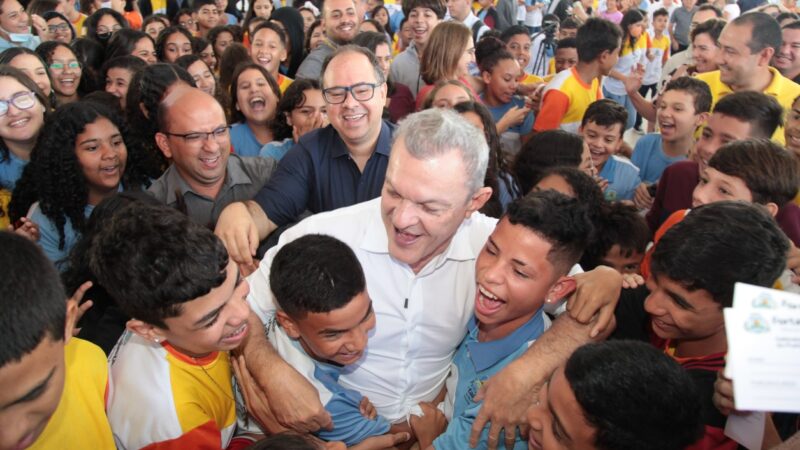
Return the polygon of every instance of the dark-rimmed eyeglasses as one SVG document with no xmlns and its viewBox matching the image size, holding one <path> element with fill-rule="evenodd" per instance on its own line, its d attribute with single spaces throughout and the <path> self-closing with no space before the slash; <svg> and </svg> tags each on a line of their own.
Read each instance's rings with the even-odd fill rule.
<svg viewBox="0 0 800 450">
<path fill-rule="evenodd" d="M 229 132 L 229 126 L 224 126 L 215 129 L 209 132 L 201 132 L 179 133 L 163 132 L 165 135 L 178 137 L 182 138 L 187 145 L 193 145 L 198 146 L 205 142 L 209 139 L 212 138 L 218 141 L 226 137 Z"/>
<path fill-rule="evenodd" d="M 367 101 L 373 98 L 375 89 L 384 83 L 368 83 L 364 82 L 345 87 L 339 86 L 328 88 L 322 90 L 323 96 L 326 102 L 330 104 L 340 104 L 345 101 L 348 91 L 356 101 Z"/>
</svg>

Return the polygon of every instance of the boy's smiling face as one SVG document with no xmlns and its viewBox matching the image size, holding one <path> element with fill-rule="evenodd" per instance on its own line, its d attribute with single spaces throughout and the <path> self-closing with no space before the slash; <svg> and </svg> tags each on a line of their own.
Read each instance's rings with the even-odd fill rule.
<svg viewBox="0 0 800 450">
<path fill-rule="evenodd" d="M 623 124 L 617 123 L 610 126 L 605 126 L 599 125 L 592 121 L 590 121 L 580 128 L 579 133 L 583 138 L 585 143 L 588 145 L 592 161 L 595 167 L 599 170 L 605 163 L 609 157 L 617 153 L 623 141 L 622 136 L 622 130 Z"/>
<path fill-rule="evenodd" d="M 546 299 L 559 299 L 568 294 L 574 286 L 574 281 L 568 278 L 560 278 L 563 274 L 546 258 L 553 245 L 533 231 L 520 224 L 516 225 L 511 223 L 508 218 L 502 218 L 481 251 L 476 262 L 476 283 L 475 314 L 480 324 L 480 329 L 489 337 L 503 337 L 527 322 L 541 307 Z"/>
<path fill-rule="evenodd" d="M 693 136 L 695 131 L 705 120 L 707 113 L 697 114 L 694 107 L 694 98 L 688 91 L 673 89 L 664 92 L 658 102 L 657 119 L 660 129 L 661 136 L 664 141 L 669 142 Z M 687 147 L 686 152 L 690 151 Z"/>
<path fill-rule="evenodd" d="M 371 300 L 365 290 L 351 299 L 345 306 L 326 313 L 319 313 L 307 312 L 303 318 L 292 318 L 282 311 L 277 311 L 277 320 L 290 338 L 299 340 L 305 351 L 312 357 L 321 361 L 334 363 L 344 366 L 357 362 L 363 355 L 367 344 L 370 331 L 374 329 L 376 322 Z"/>
<path fill-rule="evenodd" d="M 692 207 L 695 208 L 707 204 L 727 200 L 738 200 L 753 203 L 753 198 L 751 192 L 745 183 L 741 178 L 725 174 L 711 167 L 707 167 L 700 175 L 700 180 L 693 192 L 693 202 Z"/>
<path fill-rule="evenodd" d="M 25 355 L 18 361 L 12 362 L 0 368 L 0 384 L 3 388 L 0 393 L 0 449 L 20 449 L 30 447 L 41 434 L 59 404 L 64 387 L 65 375 L 64 340 L 56 341 L 47 335 L 33 351 Z"/>
</svg>

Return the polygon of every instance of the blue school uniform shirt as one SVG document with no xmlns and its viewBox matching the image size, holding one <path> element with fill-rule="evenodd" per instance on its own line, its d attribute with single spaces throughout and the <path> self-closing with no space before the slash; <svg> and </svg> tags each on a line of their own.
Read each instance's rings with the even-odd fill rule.
<svg viewBox="0 0 800 450">
<path fill-rule="evenodd" d="M 17 182 L 21 175 L 24 168 L 28 162 L 19 158 L 12 153 L 9 152 L 9 157 L 0 161 L 0 188 L 4 188 L 13 191 Z"/>
<path fill-rule="evenodd" d="M 259 152 L 259 156 L 263 158 L 272 158 L 279 162 L 285 155 L 295 144 L 292 138 L 287 138 L 282 141 L 273 141 L 264 145 Z"/>
<path fill-rule="evenodd" d="M 533 113 L 529 112 L 521 123 L 511 127 L 501 134 L 500 138 L 505 152 L 510 155 L 516 154 L 521 146 L 521 137 L 527 134 L 532 130 L 535 118 Z M 495 107 L 491 107 L 486 105 L 490 112 L 496 123 L 514 106 L 521 108 L 525 107 L 525 100 L 515 96 L 509 103 Z M 482 95 L 482 99 L 485 101 Z"/>
<path fill-rule="evenodd" d="M 446 431 L 433 442 L 434 447 L 439 450 L 468 448 L 469 439 L 473 423 L 483 403 L 475 402 L 474 397 L 485 382 L 523 354 L 532 342 L 540 336 L 549 325 L 549 320 L 545 318 L 544 312 L 540 309 L 524 324 L 507 336 L 501 339 L 487 342 L 478 342 L 478 323 L 473 315 L 468 325 L 468 333 L 456 351 L 447 382 L 447 396 L 444 409 L 449 421 Z M 477 449 L 487 449 L 489 424 L 483 428 Z M 513 449 L 523 450 L 528 448 L 527 443 L 517 432 Z M 505 442 L 501 435 L 500 442 Z"/>
<path fill-rule="evenodd" d="M 363 396 L 357 391 L 343 387 L 338 381 L 341 374 L 347 371 L 349 366 L 340 367 L 315 360 L 308 355 L 298 341 L 291 339 L 279 325 L 273 317 L 266 325 L 269 340 L 284 360 L 294 368 L 315 387 L 319 395 L 320 401 L 331 416 L 334 426 L 333 430 L 319 430 L 315 435 L 327 441 L 343 441 L 349 448 L 369 437 L 388 433 L 391 425 L 384 418 L 379 416 L 374 419 L 368 419 L 361 414 L 359 407 Z"/>
<path fill-rule="evenodd" d="M 39 226 L 40 238 L 38 243 L 43 250 L 48 259 L 53 262 L 60 271 L 66 269 L 66 263 L 58 263 L 67 257 L 70 251 L 80 238 L 80 234 L 73 227 L 70 219 L 66 218 L 64 226 L 64 246 L 61 250 L 59 247 L 59 235 L 58 230 L 54 222 L 42 212 L 38 202 L 36 202 L 31 208 L 29 215 L 30 220 Z M 88 219 L 94 207 L 93 205 L 86 205 L 84 209 L 84 217 Z"/>
<path fill-rule="evenodd" d="M 651 133 L 640 138 L 634 148 L 631 161 L 635 166 L 639 168 L 639 176 L 641 180 L 647 183 L 656 183 L 660 178 L 662 173 L 670 164 L 687 159 L 685 155 L 674 157 L 667 156 L 663 151 L 661 134 L 655 133 Z"/>
<path fill-rule="evenodd" d="M 609 181 L 609 184 L 604 193 L 607 200 L 611 201 L 628 200 L 632 199 L 636 189 L 641 182 L 639 175 L 639 169 L 627 159 L 612 154 L 603 166 L 602 170 L 599 172 L 599 176 Z"/>
<path fill-rule="evenodd" d="M 235 154 L 246 157 L 251 157 L 258 156 L 262 147 L 249 127 L 246 123 L 237 123 L 231 127 L 230 132 L 231 143 Z"/>
</svg>

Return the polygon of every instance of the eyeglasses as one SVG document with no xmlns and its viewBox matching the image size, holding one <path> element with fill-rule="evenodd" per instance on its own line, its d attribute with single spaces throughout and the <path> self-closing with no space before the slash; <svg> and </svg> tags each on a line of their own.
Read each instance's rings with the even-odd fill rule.
<svg viewBox="0 0 800 450">
<path fill-rule="evenodd" d="M 22 91 L 24 92 L 19 92 L 13 95 L 7 100 L 0 100 L 0 116 L 6 115 L 11 104 L 16 108 L 22 110 L 27 110 L 34 106 L 36 102 L 36 97 L 33 91 Z"/>
<path fill-rule="evenodd" d="M 49 64 L 49 68 L 55 70 L 62 70 L 66 68 L 74 70 L 79 69 L 81 66 L 78 61 L 73 60 L 67 63 L 58 62 L 54 62 Z"/>
<path fill-rule="evenodd" d="M 70 30 L 70 25 L 66 23 L 59 23 L 61 24 L 50 25 L 49 24 L 48 29 L 50 33 L 56 33 L 60 31 L 64 32 Z"/>
<path fill-rule="evenodd" d="M 98 27 L 96 31 L 97 35 L 108 35 L 117 31 L 118 31 L 123 28 L 119 25 L 115 25 L 110 28 L 110 29 L 106 27 Z"/>
<path fill-rule="evenodd" d="M 192 20 L 183 21 L 179 22 L 179 25 L 185 28 L 188 28 L 196 23 L 196 21 L 192 19 Z"/>
<path fill-rule="evenodd" d="M 218 141 L 221 139 L 226 137 L 229 133 L 229 126 L 223 126 L 208 132 L 194 132 L 181 134 L 179 133 L 163 132 L 165 135 L 174 136 L 182 138 L 187 145 L 196 146 L 200 146 L 209 139 L 213 137 L 214 140 Z"/>
<path fill-rule="evenodd" d="M 383 82 L 380 83 L 359 83 L 346 87 L 333 87 L 322 90 L 323 96 L 326 102 L 330 104 L 342 104 L 346 99 L 348 91 L 356 101 L 367 101 L 373 98 L 375 89 L 383 84 Z"/>
</svg>

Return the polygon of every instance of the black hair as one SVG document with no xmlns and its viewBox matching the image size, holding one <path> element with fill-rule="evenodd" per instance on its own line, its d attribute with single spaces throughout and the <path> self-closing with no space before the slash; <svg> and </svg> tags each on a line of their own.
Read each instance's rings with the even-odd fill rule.
<svg viewBox="0 0 800 450">
<path fill-rule="evenodd" d="M 739 16 L 731 22 L 732 25 L 741 26 L 750 26 L 751 30 L 751 36 L 747 46 L 752 53 L 757 53 L 768 47 L 773 48 L 776 52 L 780 49 L 782 41 L 782 32 L 779 24 L 771 15 L 761 12 L 751 12 Z"/>
<path fill-rule="evenodd" d="M 732 141 L 720 147 L 707 164 L 725 175 L 741 178 L 750 191 L 754 203 L 765 204 L 771 202 L 781 207 L 796 197 L 800 183 L 800 168 L 794 156 L 779 145 L 765 138 Z"/>
<path fill-rule="evenodd" d="M 512 25 L 503 31 L 500 37 L 500 39 L 506 43 L 514 36 L 521 34 L 528 36 L 530 36 L 530 33 L 526 26 L 520 25 Z"/>
<path fill-rule="evenodd" d="M 611 127 L 616 124 L 621 124 L 620 137 L 623 135 L 628 115 L 627 110 L 621 105 L 613 100 L 605 99 L 600 99 L 590 104 L 583 116 L 581 126 L 582 127 L 591 122 L 604 127 Z"/>
<path fill-rule="evenodd" d="M 35 51 L 41 59 L 45 61 L 49 73 L 51 69 L 49 67 L 53 60 L 53 55 L 57 48 L 61 47 L 69 50 L 74 55 L 76 59 L 81 65 L 81 74 L 78 89 L 78 95 L 79 97 L 85 93 L 95 90 L 87 85 L 92 85 L 93 74 L 89 70 L 85 69 L 85 65 L 80 57 L 74 49 L 70 45 L 57 41 L 46 41 L 37 46 Z M 55 85 L 52 86 L 55 92 Z M 52 80 L 52 73 L 50 79 Z"/>
<path fill-rule="evenodd" d="M 100 71 L 105 60 L 105 50 L 102 44 L 94 40 L 84 37 L 73 40 L 70 45 L 78 60 L 81 64 L 82 71 L 81 80 L 78 89 L 79 97 L 96 90 L 103 89 L 104 83 L 103 75 Z"/>
<path fill-rule="evenodd" d="M 717 18 L 721 19 L 722 17 L 723 19 L 723 13 L 721 9 L 715 5 L 710 3 L 704 3 L 706 4 L 698 5 L 697 9 L 695 13 L 699 11 L 713 11 Z"/>
<path fill-rule="evenodd" d="M 595 237 L 587 249 L 581 261 L 581 267 L 585 270 L 591 270 L 602 264 L 606 256 L 614 245 L 619 245 L 622 255 L 628 258 L 635 253 L 644 255 L 647 245 L 651 239 L 651 232 L 646 222 L 635 207 L 618 202 L 603 203 L 603 207 L 598 209 L 599 213 L 595 222 L 596 229 Z"/>
<path fill-rule="evenodd" d="M 564 375 L 587 422 L 596 429 L 594 446 L 599 450 L 677 450 L 685 448 L 701 437 L 703 432 L 702 405 L 693 380 L 677 362 L 651 345 L 641 342 L 620 340 L 587 344 L 577 349 L 566 362 Z"/>
<path fill-rule="evenodd" d="M 215 47 L 217 38 L 223 33 L 229 33 L 231 36 L 234 42 L 242 42 L 242 34 L 240 29 L 239 31 L 237 40 L 237 33 L 231 29 L 229 25 L 222 25 L 211 28 L 204 39 L 207 41 L 207 45 L 211 44 L 213 49 Z M 222 56 L 216 54 L 216 50 L 214 50 L 216 57 Z"/>
<path fill-rule="evenodd" d="M 369 16 L 375 20 L 374 18 L 376 14 L 379 10 L 385 10 L 389 19 L 389 20 L 385 26 L 383 26 L 384 30 L 388 34 L 392 37 L 394 36 L 395 30 L 392 30 L 391 21 L 391 15 L 388 10 L 384 4 L 379 4 L 373 8 L 370 12 Z"/>
<path fill-rule="evenodd" d="M 10 206 L 10 214 L 14 221 L 26 214 L 30 204 L 22 204 L 34 199 L 38 200 L 41 211 L 56 227 L 59 237 L 59 248 L 63 250 L 65 243 L 64 228 L 68 219 L 76 232 L 83 232 L 86 220 L 84 212 L 88 199 L 88 190 L 84 174 L 77 157 L 75 148 L 77 136 L 85 131 L 86 126 L 102 118 L 108 119 L 120 132 L 127 147 L 130 141 L 126 122 L 110 108 L 94 102 L 79 101 L 63 105 L 48 117 L 31 154 L 30 162 L 23 170 L 23 174 L 15 189 Z M 142 171 L 140 155 L 133 147 L 129 149 L 121 184 L 129 189 L 140 189 L 148 179 Z"/>
<path fill-rule="evenodd" d="M 560 39 L 556 45 L 556 51 L 560 49 L 567 48 L 576 48 L 577 50 L 577 39 L 575 38 L 567 38 L 563 39 Z"/>
<path fill-rule="evenodd" d="M 194 300 L 207 294 L 213 289 L 223 284 L 227 277 L 228 255 L 223 243 L 208 229 L 194 222 L 187 215 L 165 205 L 152 205 L 134 201 L 114 214 L 106 226 L 96 234 L 89 250 L 89 263 L 92 272 L 113 297 L 122 311 L 131 317 L 161 328 L 166 328 L 164 319 L 180 315 L 183 303 Z"/>
<path fill-rule="evenodd" d="M 154 22 L 159 22 L 163 24 L 167 27 L 171 24 L 169 19 L 163 14 L 154 14 L 145 18 L 140 29 L 144 31 L 148 25 Z"/>
<path fill-rule="evenodd" d="M 304 35 L 303 18 L 299 11 L 295 8 L 286 6 L 274 10 L 269 21 L 275 21 L 279 22 L 283 25 L 287 54 L 288 55 L 286 75 L 290 78 L 294 78 L 299 67 L 303 60 L 304 44 Z"/>
<path fill-rule="evenodd" d="M 191 8 L 188 8 L 184 7 L 175 12 L 174 16 L 172 17 L 171 22 L 174 26 L 180 26 L 179 22 L 179 18 L 182 16 L 187 15 L 191 17 L 193 16 L 193 12 Z"/>
<path fill-rule="evenodd" d="M 591 177 L 575 167 L 563 166 L 552 166 L 542 170 L 534 181 L 534 190 L 539 182 L 550 176 L 557 176 L 563 179 L 570 187 L 575 195 L 574 196 L 587 210 L 594 224 L 595 218 L 599 216 L 601 210 L 606 204 L 602 191 L 595 180 Z"/>
<path fill-rule="evenodd" d="M 311 440 L 310 436 L 296 433 L 291 431 L 287 431 L 272 435 L 256 442 L 249 446 L 246 450 L 324 450 L 323 446 L 317 444 Z"/>
<path fill-rule="evenodd" d="M 721 201 L 694 208 L 685 218 L 667 231 L 655 246 L 651 262 L 651 272 L 656 279 L 665 276 L 692 292 L 701 289 L 707 291 L 720 307 L 731 307 L 735 282 L 739 282 L 768 287 L 778 278 L 786 266 L 786 254 L 789 248 L 788 239 L 765 209 L 757 205 L 741 202 Z"/>
<path fill-rule="evenodd" d="M 191 8 L 192 12 L 197 13 L 202 7 L 207 5 L 216 6 L 216 4 L 215 0 L 194 0 L 191 4 Z M 224 14 L 224 11 L 220 11 L 221 14 Z"/>
<path fill-rule="evenodd" d="M 637 39 L 630 35 L 628 29 L 630 25 L 640 22 L 644 20 L 644 16 L 640 10 L 633 8 L 625 12 L 619 24 L 623 34 L 622 45 L 624 47 L 633 47 Z M 646 29 L 644 33 L 646 33 Z"/>
<path fill-rule="evenodd" d="M 652 15 L 653 19 L 654 19 L 658 17 L 663 16 L 669 17 L 669 13 L 667 9 L 662 7 L 654 11 Z"/>
<path fill-rule="evenodd" d="M 708 34 L 718 48 L 719 37 L 726 24 L 725 20 L 719 19 L 711 19 L 697 24 L 690 32 L 690 38 L 692 42 L 699 35 L 704 34 Z"/>
<path fill-rule="evenodd" d="M 312 234 L 303 236 L 282 247 L 273 258 L 270 270 L 270 287 L 281 310 L 294 319 L 304 318 L 307 313 L 327 313 L 345 306 L 357 295 L 365 291 L 366 287 L 365 277 L 359 261 L 351 248 L 336 238 L 326 235 Z"/>
<path fill-rule="evenodd" d="M 55 268 L 37 245 L 27 239 L 12 232 L 0 231 L 0 270 L 4 274 L 0 279 L 0 290 L 3 294 L 0 298 L 0 330 L 3 344 L 0 348 L 0 367 L 19 361 L 37 347 L 46 337 L 58 342 L 64 339 L 66 320 L 66 297 Z"/>
<path fill-rule="evenodd" d="M 619 26 L 609 21 L 599 18 L 590 18 L 579 28 L 576 36 L 579 61 L 586 63 L 594 61 L 605 51 L 613 52 L 620 48 L 622 37 L 622 31 Z"/>
<path fill-rule="evenodd" d="M 361 32 L 356 35 L 351 43 L 368 49 L 374 53 L 378 45 L 385 44 L 391 46 L 391 44 L 385 34 L 377 32 Z"/>
<path fill-rule="evenodd" d="M 235 42 L 226 48 L 219 60 L 218 66 L 219 68 L 219 86 L 225 93 L 229 92 L 233 76 L 237 66 L 241 64 L 250 62 L 252 61 L 248 49 L 242 44 Z"/>
<path fill-rule="evenodd" d="M 161 151 L 156 147 L 154 136 L 157 131 L 158 115 L 158 107 L 166 91 L 174 84 L 178 82 L 183 82 L 195 87 L 194 79 L 184 69 L 173 64 L 157 63 L 148 66 L 137 72 L 131 80 L 126 98 L 126 116 L 128 124 L 137 132 L 132 134 L 132 144 L 143 153 L 143 169 L 150 179 L 158 179 L 168 166 L 168 162 Z"/>
<path fill-rule="evenodd" d="M 503 206 L 500 200 L 499 178 L 503 177 L 509 189 L 513 191 L 513 186 L 508 186 L 512 184 L 509 179 L 508 170 L 494 119 L 486 106 L 476 101 L 464 101 L 453 106 L 453 110 L 462 115 L 469 112 L 476 114 L 481 120 L 483 127 L 483 133 L 489 149 L 489 159 L 485 176 L 484 185 L 492 188 L 492 195 L 480 210 L 480 212 L 491 217 L 499 218 L 503 212 Z M 518 193 L 512 192 L 512 196 Z"/>
<path fill-rule="evenodd" d="M 86 27 L 86 37 L 95 41 L 104 46 L 110 37 L 103 38 L 99 36 L 97 30 L 98 24 L 101 18 L 107 15 L 112 16 L 119 24 L 123 28 L 129 28 L 128 22 L 122 14 L 110 8 L 100 8 L 86 18 L 83 25 Z"/>
<path fill-rule="evenodd" d="M 779 13 L 775 18 L 779 24 L 787 20 L 793 21 L 781 27 L 783 29 L 787 28 L 787 25 L 791 25 L 792 22 L 797 21 L 800 17 L 798 14 L 788 11 Z"/>
<path fill-rule="evenodd" d="M 523 226 L 536 234 L 552 245 L 545 258 L 553 265 L 555 272 L 566 274 L 572 266 L 578 262 L 592 232 L 592 225 L 586 209 L 578 200 L 551 190 L 537 192 L 532 192 L 510 203 L 503 218 L 507 218 L 511 224 Z"/>
<path fill-rule="evenodd" d="M 165 61 L 166 45 L 167 39 L 174 34 L 179 33 L 183 34 L 187 38 L 190 43 L 193 42 L 193 36 L 189 31 L 182 27 L 173 25 L 166 28 L 160 32 L 156 40 L 155 47 L 157 57 L 159 61 Z"/>
<path fill-rule="evenodd" d="M 583 139 L 578 135 L 561 130 L 548 130 L 536 134 L 525 142 L 517 154 L 511 167 L 511 172 L 518 184 L 522 193 L 527 194 L 539 179 L 541 172 L 548 167 L 559 166 L 578 167 L 582 161 L 583 147 Z"/>
<path fill-rule="evenodd" d="M 132 55 L 135 47 L 138 42 L 143 39 L 148 39 L 155 45 L 153 39 L 147 34 L 141 31 L 130 29 L 121 29 L 113 35 L 107 44 L 105 52 L 105 59 L 108 60 L 120 56 Z"/>
<path fill-rule="evenodd" d="M 769 138 L 782 123 L 783 109 L 779 102 L 773 97 L 760 92 L 750 91 L 741 91 L 729 94 L 723 97 L 714 105 L 713 113 L 726 115 L 751 125 L 751 137 L 758 137 Z"/>
<path fill-rule="evenodd" d="M 256 17 L 254 8 L 255 0 L 249 0 L 248 3 L 247 11 L 245 14 L 243 24 L 248 25 L 251 20 Z M 270 16 L 275 9 L 272 0 L 268 0 L 269 4 L 272 6 L 272 10 Z M 269 20 L 270 17 L 265 17 L 264 20 Z"/>
<path fill-rule="evenodd" d="M 138 57 L 130 55 L 121 56 L 107 60 L 104 64 L 102 69 L 102 73 L 107 76 L 108 70 L 115 68 L 120 68 L 128 70 L 132 75 L 148 66 L 147 63 Z"/>
<path fill-rule="evenodd" d="M 38 15 L 40 16 L 47 12 L 54 11 L 57 7 L 59 3 L 58 0 L 31 0 L 27 5 L 26 9 L 26 13 L 31 16 L 34 15 Z"/>
<path fill-rule="evenodd" d="M 693 102 L 694 113 L 698 114 L 710 111 L 712 102 L 712 94 L 707 83 L 693 77 L 684 76 L 670 80 L 666 85 L 663 92 L 674 90 L 685 92 L 692 96 Z"/>
<path fill-rule="evenodd" d="M 237 108 L 238 79 L 246 70 L 257 70 L 263 75 L 270 89 L 279 102 L 282 96 L 279 85 L 270 73 L 262 66 L 253 62 L 246 62 L 238 65 L 234 71 L 228 93 L 230 101 L 229 109 L 231 112 L 231 119 L 233 123 L 245 123 L 247 119 L 239 108 Z"/>
<path fill-rule="evenodd" d="M 445 1 L 441 0 L 409 0 L 403 3 L 402 8 L 405 17 L 409 17 L 412 10 L 416 8 L 426 8 L 432 10 L 440 21 L 444 19 L 447 12 L 447 7 Z"/>
<path fill-rule="evenodd" d="M 501 61 L 510 59 L 516 60 L 506 48 L 506 43 L 499 39 L 489 37 L 480 39 L 475 48 L 475 52 L 476 60 L 481 72 L 491 72 L 496 65 Z"/>
<path fill-rule="evenodd" d="M 56 11 L 47 11 L 41 15 L 46 22 L 52 19 L 57 18 L 61 19 L 67 23 L 70 29 L 71 37 L 70 41 L 74 40 L 77 36 L 73 25 L 69 19 L 62 14 Z"/>
<path fill-rule="evenodd" d="M 317 18 L 310 26 L 309 29 L 305 32 L 304 41 L 304 51 L 307 56 L 312 50 L 310 47 L 311 40 L 314 30 L 322 25 L 321 19 Z"/>
<path fill-rule="evenodd" d="M 33 92 L 43 108 L 44 119 L 46 119 L 48 114 L 49 104 L 46 97 L 38 87 L 24 72 L 9 65 L 0 63 L 0 77 L 9 77 L 14 79 L 24 86 L 27 89 Z M 0 163 L 10 159 L 10 151 L 8 147 L 5 143 L 4 139 L 0 138 Z M 5 56 L 7 52 L 3 52 L 0 56 L 0 58 Z M 18 54 L 24 53 L 23 51 Z M 12 57 L 8 59 L 14 59 Z"/>
<path fill-rule="evenodd" d="M 271 124 L 274 140 L 279 141 L 293 137 L 293 127 L 288 124 L 287 117 L 295 109 L 303 106 L 306 101 L 305 91 L 310 90 L 321 90 L 320 85 L 317 79 L 309 79 L 301 78 L 294 81 L 285 91 L 278 102 L 275 117 Z"/>
</svg>

